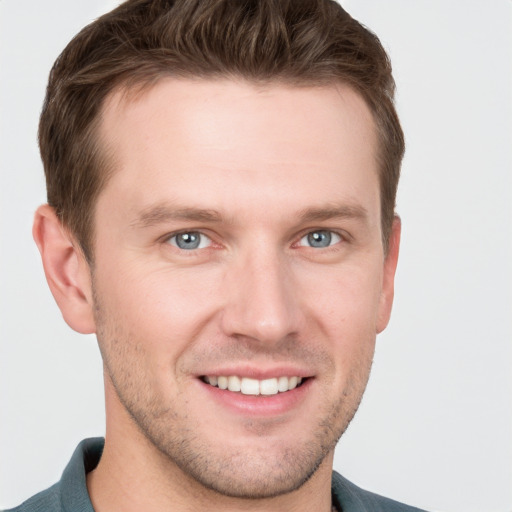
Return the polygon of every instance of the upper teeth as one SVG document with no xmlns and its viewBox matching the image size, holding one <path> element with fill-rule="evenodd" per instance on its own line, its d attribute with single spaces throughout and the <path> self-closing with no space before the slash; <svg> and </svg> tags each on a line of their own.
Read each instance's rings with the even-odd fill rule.
<svg viewBox="0 0 512 512">
<path fill-rule="evenodd" d="M 246 395 L 274 395 L 280 392 L 285 392 L 294 389 L 302 382 L 302 378 L 294 376 L 290 377 L 285 376 L 276 378 L 272 378 L 260 380 L 245 377 L 231 376 L 207 376 L 205 379 L 210 385 L 219 387 L 221 389 L 236 392 L 240 392 Z"/>
</svg>

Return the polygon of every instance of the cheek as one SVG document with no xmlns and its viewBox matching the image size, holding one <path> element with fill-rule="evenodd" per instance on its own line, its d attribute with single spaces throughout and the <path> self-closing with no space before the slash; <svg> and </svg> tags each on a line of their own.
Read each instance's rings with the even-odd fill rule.
<svg viewBox="0 0 512 512">
<path fill-rule="evenodd" d="M 372 269 L 353 266 L 337 273 L 332 272 L 321 281 L 318 276 L 308 280 L 301 296 L 307 296 L 309 312 L 307 321 L 310 326 L 314 323 L 323 343 L 328 343 L 336 368 L 338 385 L 345 389 L 349 380 L 360 383 L 355 387 L 365 386 L 374 352 L 380 293 L 380 284 L 381 272 L 376 264 Z M 324 287 L 318 288 L 318 282 L 324 281 Z"/>
<path fill-rule="evenodd" d="M 135 265 L 128 265 L 123 269 L 118 265 L 116 277 L 112 278 L 113 274 L 105 271 L 96 278 L 97 301 L 105 311 L 104 318 L 111 326 L 117 325 L 116 331 L 121 330 L 126 343 L 142 345 L 150 357 L 157 359 L 168 354 L 178 357 L 208 320 L 213 310 L 213 303 L 218 291 L 214 283 L 214 276 L 196 272 L 173 270 L 166 268 L 148 270 L 139 268 Z"/>
<path fill-rule="evenodd" d="M 306 297 L 306 306 L 328 329 L 341 329 L 341 332 L 367 330 L 375 335 L 381 291 L 382 270 L 376 265 L 366 269 L 353 265 L 334 270 L 330 269 L 322 269 L 316 272 L 308 272 L 302 280 L 299 296 Z"/>
</svg>

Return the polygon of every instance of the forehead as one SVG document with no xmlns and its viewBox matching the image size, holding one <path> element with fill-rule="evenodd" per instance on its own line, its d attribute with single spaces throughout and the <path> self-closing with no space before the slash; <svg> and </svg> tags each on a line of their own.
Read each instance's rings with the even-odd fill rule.
<svg viewBox="0 0 512 512">
<path fill-rule="evenodd" d="M 378 202 L 377 182 L 376 135 L 372 116 L 364 100 L 349 87 L 341 84 L 321 87 L 300 87 L 281 84 L 256 85 L 245 81 L 162 79 L 157 85 L 135 96 L 121 90 L 109 98 L 104 109 L 100 137 L 114 158 L 114 173 L 101 195 L 114 194 L 124 198 L 124 207 L 139 211 L 154 204 L 172 201 L 185 202 L 185 206 L 216 208 L 227 205 L 233 208 L 249 203 L 257 197 L 269 204 L 282 203 L 284 193 L 289 202 L 302 201 L 309 195 L 311 202 L 337 202 L 341 199 L 353 200 L 366 193 L 366 202 Z"/>
</svg>

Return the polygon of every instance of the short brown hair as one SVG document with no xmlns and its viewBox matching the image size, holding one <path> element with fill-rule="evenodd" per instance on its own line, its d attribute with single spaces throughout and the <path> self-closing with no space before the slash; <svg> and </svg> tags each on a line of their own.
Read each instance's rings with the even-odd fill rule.
<svg viewBox="0 0 512 512">
<path fill-rule="evenodd" d="M 48 200 L 65 226 L 74 234 L 89 262 L 93 255 L 93 215 L 96 198 L 109 177 L 108 159 L 98 139 L 98 126 L 101 120 L 101 110 L 107 96 L 120 87 L 146 87 L 164 76 L 209 78 L 224 77 L 239 77 L 258 82 L 271 81 L 310 86 L 342 82 L 351 86 L 364 97 L 374 116 L 379 140 L 378 154 L 383 242 L 386 249 L 394 213 L 396 192 L 404 148 L 403 134 L 394 106 L 394 82 L 388 57 L 377 37 L 346 13 L 337 2 L 329 0 L 129 0 L 86 27 L 69 43 L 52 68 L 39 127 L 39 143 L 46 176 Z"/>
</svg>

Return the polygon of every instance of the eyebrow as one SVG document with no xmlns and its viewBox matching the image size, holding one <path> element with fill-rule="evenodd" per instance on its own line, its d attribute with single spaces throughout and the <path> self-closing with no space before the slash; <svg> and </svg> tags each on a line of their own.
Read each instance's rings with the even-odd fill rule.
<svg viewBox="0 0 512 512">
<path fill-rule="evenodd" d="M 324 221 L 334 219 L 352 219 L 364 221 L 367 221 L 368 217 L 368 211 L 363 206 L 354 204 L 355 205 L 328 205 L 324 207 L 316 207 L 304 209 L 299 212 L 299 217 L 303 223 L 318 221 Z"/>
<path fill-rule="evenodd" d="M 216 210 L 211 209 L 189 208 L 174 208 L 162 205 L 157 205 L 142 211 L 134 222 L 131 223 L 132 227 L 138 228 L 140 227 L 145 228 L 175 220 L 186 220 L 191 221 L 213 223 L 222 221 L 222 215 Z"/>
<path fill-rule="evenodd" d="M 176 208 L 166 205 L 156 205 L 143 210 L 136 219 L 130 225 L 135 228 L 146 228 L 172 221 L 181 220 L 195 222 L 218 223 L 223 222 L 223 217 L 220 212 L 214 209 L 206 209 L 190 207 Z M 368 212 L 362 205 L 327 205 L 320 207 L 314 207 L 303 209 L 298 212 L 298 217 L 301 223 L 308 223 L 318 221 L 324 221 L 334 219 L 352 219 L 366 221 L 368 217 Z"/>
</svg>

